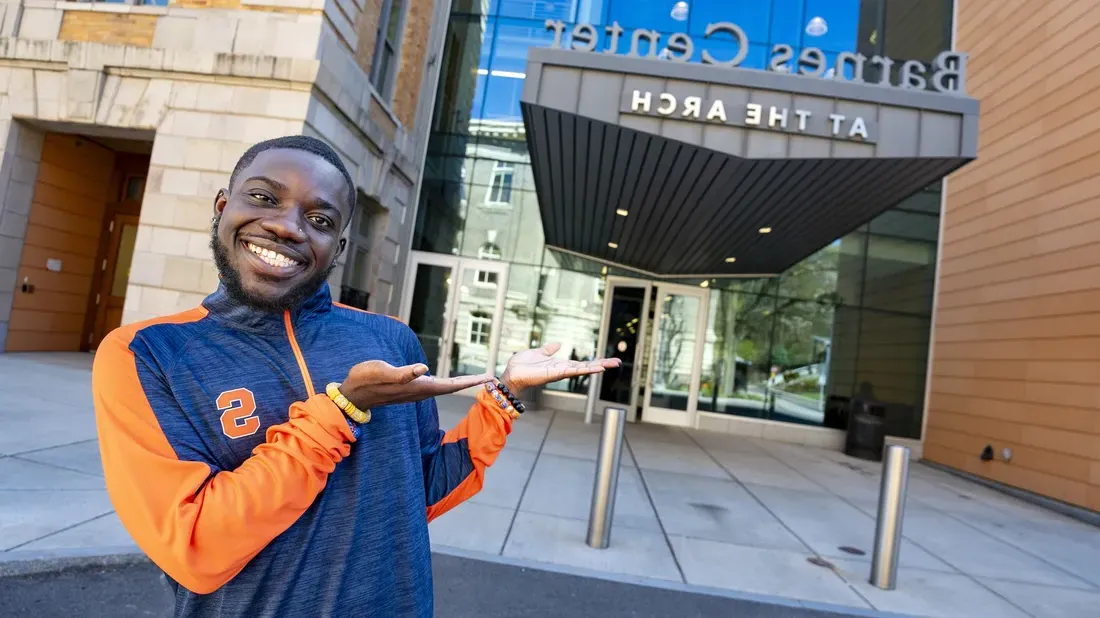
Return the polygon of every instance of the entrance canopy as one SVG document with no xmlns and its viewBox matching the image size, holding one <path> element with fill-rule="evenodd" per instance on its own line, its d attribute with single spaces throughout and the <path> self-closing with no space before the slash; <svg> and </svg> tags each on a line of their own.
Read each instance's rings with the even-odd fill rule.
<svg viewBox="0 0 1100 618">
<path fill-rule="evenodd" d="M 779 273 L 976 157 L 979 103 L 967 96 L 782 73 L 548 48 L 530 50 L 521 103 L 547 245 L 564 253 L 583 256 L 662 277 L 768 276 Z"/>
</svg>

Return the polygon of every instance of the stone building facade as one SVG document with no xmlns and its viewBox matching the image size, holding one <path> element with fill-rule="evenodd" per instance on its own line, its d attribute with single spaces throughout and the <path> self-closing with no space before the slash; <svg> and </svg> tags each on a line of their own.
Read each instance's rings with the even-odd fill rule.
<svg viewBox="0 0 1100 618">
<path fill-rule="evenodd" d="M 282 135 L 303 134 L 325 139 L 342 156 L 356 183 L 360 200 L 349 232 L 349 249 L 330 279 L 336 299 L 381 313 L 396 313 L 431 112 L 437 58 L 447 21 L 433 0 L 184 0 L 163 6 L 19 0 L 0 4 L 0 198 L 0 351 L 91 349 L 115 325 L 192 308 L 218 285 L 209 245 L 213 199 L 242 153 L 255 142 Z"/>
</svg>

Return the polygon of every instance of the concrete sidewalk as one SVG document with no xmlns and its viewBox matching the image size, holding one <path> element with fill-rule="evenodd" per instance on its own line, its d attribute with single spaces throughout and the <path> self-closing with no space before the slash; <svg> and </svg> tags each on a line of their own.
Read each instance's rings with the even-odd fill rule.
<svg viewBox="0 0 1100 618">
<path fill-rule="evenodd" d="M 808 447 L 645 425 L 629 425 L 610 549 L 598 551 L 584 545 L 599 426 L 585 425 L 578 415 L 547 410 L 524 414 L 480 495 L 430 525 L 434 545 L 520 564 L 543 564 L 559 570 L 636 581 L 655 581 L 785 598 L 812 607 L 845 607 L 934 616 L 1091 616 L 1100 602 L 1100 530 L 926 466 L 912 466 L 898 589 L 884 592 L 867 584 L 878 484 L 879 465 Z M 44 555 L 133 551 L 132 541 L 120 526 L 104 491 L 89 395 L 89 355 L 0 355 L 0 558 L 0 562 Z M 442 425 L 452 427 L 466 411 L 469 399 L 449 397 L 440 400 Z M 809 558 L 823 558 L 826 566 L 811 564 Z"/>
</svg>

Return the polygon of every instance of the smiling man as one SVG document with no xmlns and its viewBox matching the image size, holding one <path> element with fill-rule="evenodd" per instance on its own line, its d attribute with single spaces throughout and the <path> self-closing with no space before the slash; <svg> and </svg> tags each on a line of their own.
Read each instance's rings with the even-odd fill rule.
<svg viewBox="0 0 1100 618">
<path fill-rule="evenodd" d="M 112 332 L 97 351 L 93 372 L 93 395 L 107 489 L 119 517 L 140 548 L 168 575 L 176 591 L 176 616 L 432 616 L 433 598 L 427 523 L 476 493 L 523 409 L 518 395 L 527 388 L 616 366 L 618 361 L 571 362 L 553 358 L 557 345 L 514 354 L 502 376 L 473 376 L 443 380 L 428 376 L 425 355 L 415 335 L 399 321 L 334 304 L 326 279 L 346 245 L 341 233 L 352 217 L 355 193 L 351 177 L 336 154 L 320 140 L 293 135 L 261 143 L 247 151 L 214 203 L 211 245 L 222 284 L 199 307 L 179 314 L 129 325 Z M 440 429 L 434 396 L 477 386 L 477 398 L 464 420 L 446 434 Z"/>
</svg>

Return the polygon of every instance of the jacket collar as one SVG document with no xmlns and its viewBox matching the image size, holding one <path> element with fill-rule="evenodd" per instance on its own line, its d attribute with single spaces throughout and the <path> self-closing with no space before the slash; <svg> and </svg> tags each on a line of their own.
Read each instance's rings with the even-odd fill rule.
<svg viewBox="0 0 1100 618">
<path fill-rule="evenodd" d="M 219 284 L 218 289 L 203 300 L 203 306 L 207 309 L 209 317 L 224 323 L 234 328 L 265 332 L 285 332 L 285 311 L 265 312 L 239 303 L 229 295 L 223 284 Z M 317 291 L 296 308 L 289 311 L 292 325 L 296 327 L 304 322 L 322 317 L 330 311 L 333 303 L 329 284 L 325 282 Z"/>
</svg>

